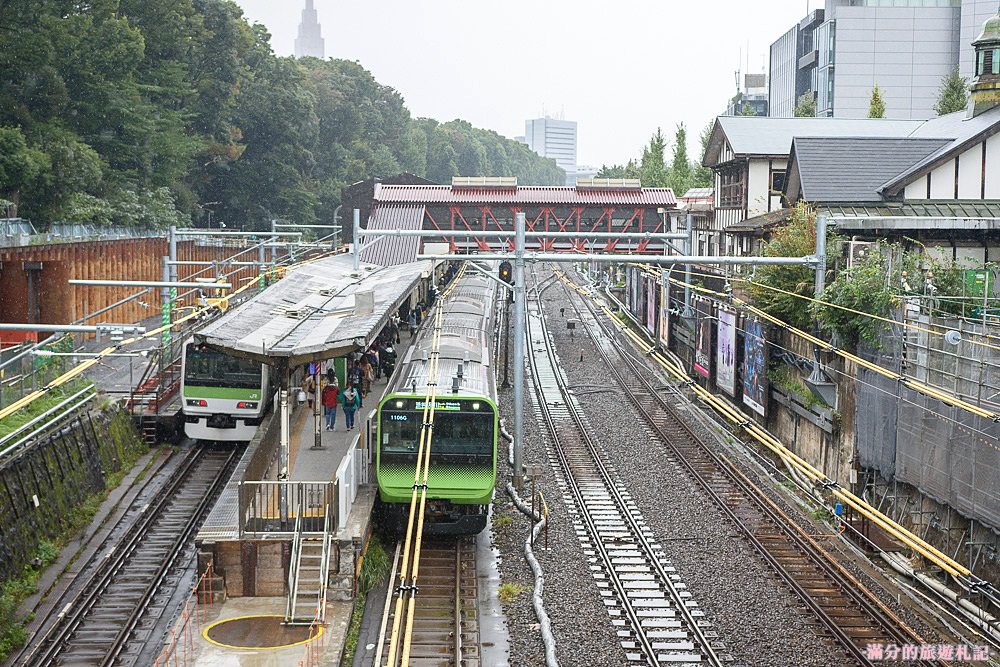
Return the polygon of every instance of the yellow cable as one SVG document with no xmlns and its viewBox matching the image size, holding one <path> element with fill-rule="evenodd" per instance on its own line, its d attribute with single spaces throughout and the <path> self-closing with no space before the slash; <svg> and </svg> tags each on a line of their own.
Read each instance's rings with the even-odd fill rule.
<svg viewBox="0 0 1000 667">
<path fill-rule="evenodd" d="M 814 481 L 832 489 L 833 494 L 926 558 L 953 576 L 971 576 L 970 570 L 881 513 L 866 502 L 848 491 L 842 489 L 838 483 L 828 478 L 813 466 L 786 447 L 757 424 L 699 385 L 683 371 L 661 354 L 629 328 L 620 323 L 609 308 L 560 274 L 560 278 L 586 298 L 591 298 L 605 313 L 618 329 L 639 345 L 639 349 L 652 358 L 662 367 L 693 390 L 698 397 L 734 424 L 743 428 L 751 436 L 793 467 Z"/>
</svg>

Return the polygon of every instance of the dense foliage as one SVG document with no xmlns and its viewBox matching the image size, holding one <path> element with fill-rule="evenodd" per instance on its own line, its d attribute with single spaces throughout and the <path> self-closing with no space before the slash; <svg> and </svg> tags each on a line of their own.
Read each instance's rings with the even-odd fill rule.
<svg viewBox="0 0 1000 667">
<path fill-rule="evenodd" d="M 964 272 L 954 261 L 943 262 L 929 258 L 920 251 L 905 251 L 900 244 L 880 241 L 856 256 L 851 266 L 841 269 L 823 293 L 822 302 L 814 305 L 812 309 L 823 329 L 836 335 L 842 345 L 854 348 L 861 340 L 876 348 L 880 347 L 882 337 L 888 326 L 888 322 L 857 314 L 865 313 L 888 319 L 898 316 L 898 310 L 905 298 L 909 297 L 934 313 L 946 315 L 962 315 L 964 300 L 950 298 L 962 295 L 964 287 Z"/>
<path fill-rule="evenodd" d="M 815 289 L 815 273 L 813 269 L 805 266 L 763 265 L 756 268 L 753 280 L 747 287 L 753 304 L 797 328 L 810 330 L 812 317 L 802 297 L 813 298 Z M 766 257 L 801 257 L 816 254 L 816 211 L 807 204 L 799 201 L 792 210 L 790 222 L 774 231 L 769 242 L 765 244 L 761 254 Z M 835 243 L 831 243 L 828 235 L 829 262 L 833 257 Z"/>
<path fill-rule="evenodd" d="M 447 181 L 454 175 L 514 175 L 524 184 L 562 184 L 565 176 L 552 160 L 540 158 L 525 146 L 460 121 L 445 123 L 411 117 L 399 92 L 378 82 L 355 61 L 276 58 L 264 27 L 248 24 L 237 5 L 229 0 L 0 0 L 0 198 L 18 203 L 21 213 L 43 228 L 52 221 L 165 225 L 208 219 L 251 228 L 278 216 L 302 222 L 330 219 L 344 185 L 405 170 L 436 181 Z"/>
<path fill-rule="evenodd" d="M 687 130 L 682 122 L 676 128 L 672 151 L 672 158 L 669 168 L 666 164 L 665 157 L 667 142 L 660 127 L 644 148 L 641 161 L 630 160 L 626 165 L 604 165 L 595 176 L 599 178 L 627 178 L 640 179 L 643 187 L 670 187 L 677 196 L 681 196 L 691 187 L 711 187 L 713 178 L 711 170 L 700 167 L 700 161 L 694 163 L 688 158 L 687 147 Z M 702 156 L 706 147 L 711 130 L 711 124 L 701 136 Z"/>
</svg>

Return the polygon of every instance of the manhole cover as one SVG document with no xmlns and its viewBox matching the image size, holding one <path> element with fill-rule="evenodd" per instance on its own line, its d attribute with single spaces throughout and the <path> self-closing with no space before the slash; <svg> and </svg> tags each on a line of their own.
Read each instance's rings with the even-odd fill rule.
<svg viewBox="0 0 1000 667">
<path fill-rule="evenodd" d="M 239 617 L 217 622 L 207 627 L 204 632 L 206 639 L 216 644 L 232 648 L 255 649 L 277 649 L 304 643 L 322 634 L 323 628 L 312 629 L 308 626 L 298 626 L 284 625 L 282 615 Z"/>
</svg>

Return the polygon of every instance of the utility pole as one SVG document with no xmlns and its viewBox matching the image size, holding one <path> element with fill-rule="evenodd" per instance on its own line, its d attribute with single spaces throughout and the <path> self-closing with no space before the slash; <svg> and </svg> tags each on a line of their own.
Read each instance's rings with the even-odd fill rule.
<svg viewBox="0 0 1000 667">
<path fill-rule="evenodd" d="M 820 299 L 825 287 L 825 275 L 827 267 L 826 256 L 827 216 L 824 212 L 816 216 L 816 256 L 814 286 L 814 294 L 816 299 Z M 827 384 L 829 380 L 822 369 L 820 362 L 820 350 L 818 346 L 814 346 L 814 355 L 812 371 L 808 379 L 813 384 Z M 814 333 L 818 334 L 818 323 L 814 323 Z"/>
<path fill-rule="evenodd" d="M 353 233 L 352 244 L 353 266 L 354 271 L 356 272 L 360 271 L 360 252 L 361 248 L 360 235 L 360 209 L 353 209 Z"/>
<path fill-rule="evenodd" d="M 525 212 L 516 213 L 515 230 L 514 294 L 514 423 L 513 484 L 517 490 L 523 489 L 523 447 L 524 428 L 523 417 L 524 395 L 524 355 L 526 316 L 526 293 L 524 281 L 525 227 Z"/>
</svg>

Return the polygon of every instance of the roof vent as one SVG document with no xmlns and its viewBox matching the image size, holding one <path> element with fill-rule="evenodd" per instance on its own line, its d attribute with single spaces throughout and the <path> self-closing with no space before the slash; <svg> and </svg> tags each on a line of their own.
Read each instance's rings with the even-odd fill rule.
<svg viewBox="0 0 1000 667">
<path fill-rule="evenodd" d="M 600 178 L 577 178 L 575 187 L 579 190 L 599 189 L 604 190 L 610 189 L 619 190 L 637 190 L 642 188 L 640 179 L 622 179 Z"/>
<path fill-rule="evenodd" d="M 452 189 L 479 189 L 483 188 L 498 189 L 517 189 L 517 177 L 470 177 L 456 176 L 452 178 Z"/>
</svg>

